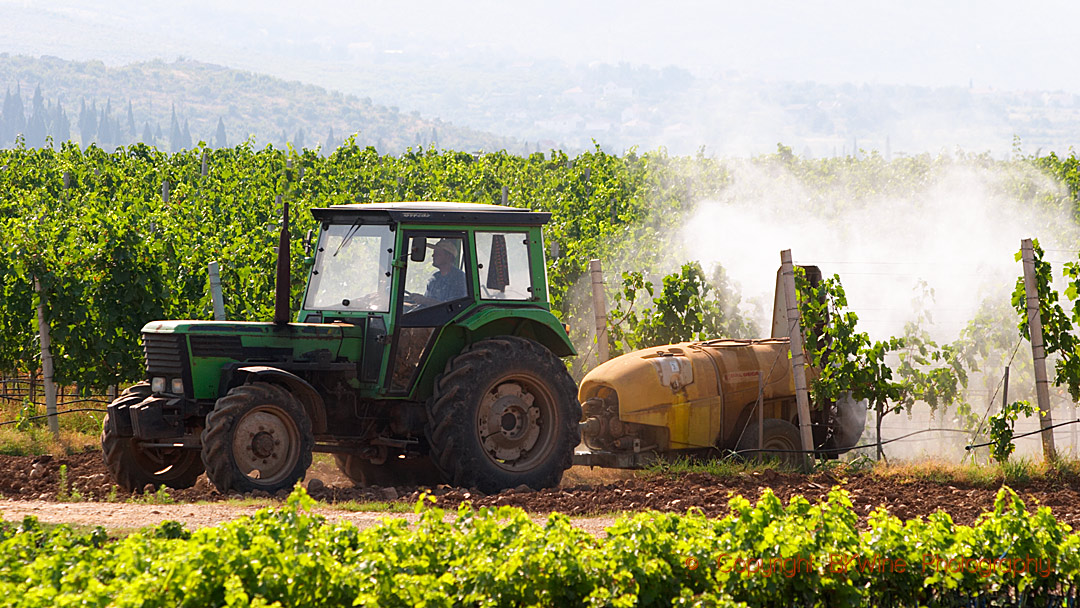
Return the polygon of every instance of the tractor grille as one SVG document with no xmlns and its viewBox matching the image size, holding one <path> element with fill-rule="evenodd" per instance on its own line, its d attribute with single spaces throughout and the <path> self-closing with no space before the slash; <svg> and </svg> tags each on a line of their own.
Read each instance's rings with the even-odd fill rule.
<svg viewBox="0 0 1080 608">
<path fill-rule="evenodd" d="M 143 333 L 143 343 L 148 377 L 162 376 L 175 378 L 183 375 L 184 361 L 185 355 L 182 335 L 151 333 Z"/>
<path fill-rule="evenodd" d="M 240 336 L 191 335 L 190 340 L 192 357 L 219 357 L 237 360 L 244 360 L 243 348 Z"/>
</svg>

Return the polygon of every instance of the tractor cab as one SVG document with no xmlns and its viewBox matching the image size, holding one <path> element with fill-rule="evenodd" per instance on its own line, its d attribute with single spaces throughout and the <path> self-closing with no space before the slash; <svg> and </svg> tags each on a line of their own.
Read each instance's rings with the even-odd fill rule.
<svg viewBox="0 0 1080 608">
<path fill-rule="evenodd" d="M 398 395 L 411 391 L 420 363 L 443 329 L 454 335 L 453 321 L 485 308 L 549 311 L 541 229 L 549 215 L 505 206 L 451 203 L 389 203 L 347 205 L 312 210 L 320 225 L 318 240 L 309 260 L 312 269 L 297 321 L 304 323 L 344 323 L 362 328 L 363 339 L 357 346 L 362 358 L 360 379 L 376 395 Z M 555 348 L 565 352 L 569 344 Z"/>
</svg>

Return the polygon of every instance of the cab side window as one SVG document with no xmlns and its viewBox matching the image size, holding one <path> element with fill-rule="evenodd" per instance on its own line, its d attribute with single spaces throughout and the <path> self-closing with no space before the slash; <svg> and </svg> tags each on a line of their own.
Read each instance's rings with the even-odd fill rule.
<svg viewBox="0 0 1080 608">
<path fill-rule="evenodd" d="M 529 261 L 528 234 L 523 232 L 483 232 L 479 231 L 475 234 L 481 299 L 494 300 L 532 300 L 532 280 Z"/>
<path fill-rule="evenodd" d="M 415 236 L 410 239 L 409 249 L 410 255 L 406 275 L 405 292 L 405 300 L 407 312 L 412 312 L 447 302 L 469 297 L 469 291 L 467 277 L 463 267 L 463 249 L 464 239 L 460 237 L 430 237 Z M 423 255 L 414 255 L 422 247 Z"/>
</svg>

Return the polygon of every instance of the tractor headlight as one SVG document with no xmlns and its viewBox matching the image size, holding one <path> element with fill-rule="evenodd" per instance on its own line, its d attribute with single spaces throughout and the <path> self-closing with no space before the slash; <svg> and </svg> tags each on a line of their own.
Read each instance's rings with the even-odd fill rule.
<svg viewBox="0 0 1080 608">
<path fill-rule="evenodd" d="M 151 388 L 152 392 L 157 394 L 164 393 L 166 388 L 166 378 L 162 377 L 154 377 L 151 381 Z"/>
<path fill-rule="evenodd" d="M 171 392 L 174 394 L 180 395 L 184 393 L 184 387 L 182 378 L 174 378 L 171 382 Z"/>
</svg>

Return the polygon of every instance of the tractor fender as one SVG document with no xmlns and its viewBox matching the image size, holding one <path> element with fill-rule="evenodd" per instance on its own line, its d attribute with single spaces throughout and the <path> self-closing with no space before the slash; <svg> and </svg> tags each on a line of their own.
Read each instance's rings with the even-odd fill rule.
<svg viewBox="0 0 1080 608">
<path fill-rule="evenodd" d="M 323 399 L 316 389 L 309 383 L 295 374 L 282 369 L 270 366 L 246 366 L 235 369 L 232 385 L 235 386 L 258 381 L 279 385 L 285 388 L 301 402 L 312 423 L 312 429 L 314 433 L 325 433 L 327 429 L 325 406 Z"/>
<path fill-rule="evenodd" d="M 510 335 L 531 339 L 539 343 L 559 357 L 577 355 L 576 351 L 564 327 L 549 310 L 531 307 L 481 307 L 472 314 L 456 323 L 468 333 L 470 342 L 501 335 Z"/>
</svg>

